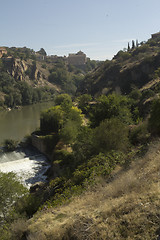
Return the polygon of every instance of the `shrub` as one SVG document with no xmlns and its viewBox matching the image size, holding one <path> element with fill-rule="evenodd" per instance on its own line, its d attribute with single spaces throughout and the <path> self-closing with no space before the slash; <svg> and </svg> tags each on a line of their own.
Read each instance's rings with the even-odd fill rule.
<svg viewBox="0 0 160 240">
<path fill-rule="evenodd" d="M 95 150 L 97 153 L 100 152 L 106 152 L 112 150 L 123 150 L 127 148 L 128 144 L 128 129 L 125 124 L 121 122 L 118 118 L 110 118 L 112 119 L 107 119 L 101 122 L 100 126 L 94 129 L 94 137 L 93 142 Z"/>
<path fill-rule="evenodd" d="M 90 115 L 91 126 L 95 127 L 99 125 L 102 120 L 103 122 L 103 120 L 115 117 L 119 117 L 123 123 L 124 122 L 128 124 L 131 120 L 131 113 L 129 107 L 129 100 L 126 96 L 122 96 L 114 94 L 111 94 L 107 96 L 104 95 L 100 96 L 97 100 L 97 102 L 92 108 Z"/>
<path fill-rule="evenodd" d="M 151 113 L 150 117 L 148 121 L 148 127 L 150 132 L 155 135 L 160 135 L 160 99 L 156 99 L 158 100 L 155 100 L 152 106 Z"/>
<path fill-rule="evenodd" d="M 26 193 L 27 191 L 25 187 L 19 182 L 19 180 L 16 175 L 12 172 L 8 173 L 4 173 L 0 172 L 0 214 L 2 214 L 4 218 L 5 218 L 14 201 L 15 201 L 22 196 L 22 194 Z"/>
<path fill-rule="evenodd" d="M 63 119 L 64 113 L 61 107 L 60 106 L 56 106 L 51 108 L 47 110 L 46 110 L 41 113 L 40 124 L 40 130 L 43 131 L 41 132 L 46 134 L 51 133 L 58 133 L 59 129 L 61 128 L 63 123 Z"/>
<path fill-rule="evenodd" d="M 65 111 L 66 107 L 67 109 L 72 107 L 72 101 L 71 97 L 67 94 L 61 94 L 57 96 L 56 95 L 55 101 L 55 105 L 61 105 L 62 109 L 63 107 Z"/>
<path fill-rule="evenodd" d="M 53 134 L 51 135 L 41 136 L 41 140 L 42 138 L 46 148 L 46 151 L 49 155 L 50 154 L 51 154 L 53 150 L 58 142 L 59 138 L 57 134 Z"/>
<path fill-rule="evenodd" d="M 4 142 L 4 146 L 6 151 L 14 151 L 16 148 L 18 144 L 18 141 L 16 141 L 12 139 L 6 139 Z"/>
<path fill-rule="evenodd" d="M 71 120 L 67 121 L 64 125 L 64 126 L 61 130 L 60 134 L 60 138 L 64 141 L 64 143 L 68 144 L 73 142 L 75 140 L 78 133 L 78 129 L 77 122 L 75 121 L 69 121 Z"/>
<path fill-rule="evenodd" d="M 143 123 L 141 123 L 137 126 L 134 126 L 131 130 L 129 136 L 130 142 L 134 145 L 141 144 L 145 144 L 148 140 L 150 135 L 147 128 L 147 122 Z"/>
</svg>

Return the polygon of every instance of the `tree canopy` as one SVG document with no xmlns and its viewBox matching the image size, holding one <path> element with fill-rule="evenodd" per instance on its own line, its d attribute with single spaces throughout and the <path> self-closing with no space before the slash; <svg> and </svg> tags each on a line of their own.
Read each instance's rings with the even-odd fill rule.
<svg viewBox="0 0 160 240">
<path fill-rule="evenodd" d="M 26 188 L 20 183 L 15 173 L 11 172 L 7 173 L 0 172 L 0 211 L 4 218 L 5 218 L 9 209 L 12 205 L 14 201 L 15 201 L 19 198 L 25 193 L 27 192 Z"/>
</svg>

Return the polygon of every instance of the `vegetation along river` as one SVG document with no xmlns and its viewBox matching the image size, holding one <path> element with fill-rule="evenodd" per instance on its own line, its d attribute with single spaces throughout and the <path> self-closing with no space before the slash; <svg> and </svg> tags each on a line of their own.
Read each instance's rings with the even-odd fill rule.
<svg viewBox="0 0 160 240">
<path fill-rule="evenodd" d="M 16 173 L 22 180 L 25 185 L 29 187 L 30 185 L 36 183 L 34 182 L 42 181 L 46 178 L 44 174 L 49 167 L 49 163 L 47 161 L 46 157 L 34 149 L 31 148 L 25 149 L 20 148 L 15 151 L 7 153 L 0 153 L 0 171 L 4 172 L 8 172 L 12 171 Z M 2 146 L 4 139 L 9 139 L 22 140 L 27 134 L 31 134 L 35 129 L 39 127 L 40 123 L 40 115 L 41 111 L 50 107 L 53 106 L 53 101 L 42 103 L 27 106 L 21 108 L 23 109 L 16 109 L 9 111 L 4 111 L 0 112 L 0 141 Z"/>
</svg>

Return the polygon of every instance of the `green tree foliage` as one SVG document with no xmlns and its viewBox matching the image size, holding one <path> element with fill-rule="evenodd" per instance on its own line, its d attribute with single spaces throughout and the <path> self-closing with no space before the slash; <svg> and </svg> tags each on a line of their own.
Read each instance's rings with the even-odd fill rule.
<svg viewBox="0 0 160 240">
<path fill-rule="evenodd" d="M 65 113 L 64 122 L 64 124 L 60 132 L 60 135 L 64 142 L 67 143 L 73 143 L 73 142 L 76 138 L 78 134 L 80 128 L 82 124 L 82 120 L 81 111 L 76 107 L 72 107 L 70 110 Z"/>
<path fill-rule="evenodd" d="M 114 59 L 118 59 L 119 61 L 123 61 L 129 59 L 131 56 L 132 55 L 128 52 L 120 50 L 116 55 L 115 57 L 114 55 Z"/>
<path fill-rule="evenodd" d="M 147 124 L 147 122 L 141 122 L 139 125 L 135 126 L 133 126 L 130 130 L 129 136 L 130 142 L 134 145 L 142 144 L 146 144 L 148 142 L 150 135 L 148 131 Z"/>
<path fill-rule="evenodd" d="M 61 107 L 62 106 L 56 106 L 51 108 L 47 110 L 46 110 L 41 113 L 40 124 L 40 129 L 44 134 L 53 133 L 58 133 L 59 129 L 61 129 L 64 121 L 64 112 Z"/>
<path fill-rule="evenodd" d="M 14 173 L 10 172 L 11 173 L 4 173 L 0 172 L 0 211 L 4 218 L 8 215 L 7 214 L 13 203 L 15 201 L 21 197 L 22 195 L 23 194 L 27 192 L 25 187 L 20 183 L 17 177 Z"/>
<path fill-rule="evenodd" d="M 58 133 L 61 139 L 66 143 L 71 143 L 76 137 L 78 133 L 78 129 L 79 129 L 82 123 L 82 119 L 81 112 L 77 107 L 73 107 L 71 97 L 67 94 L 62 94 L 58 96 L 57 96 L 55 100 L 55 102 L 56 106 L 49 109 L 41 113 L 40 128 L 43 134 Z"/>
<path fill-rule="evenodd" d="M 55 84 L 60 84 L 58 85 L 62 84 L 63 85 L 68 79 L 68 74 L 66 69 L 64 68 L 55 68 L 49 76 L 48 79 L 48 81 Z"/>
<path fill-rule="evenodd" d="M 72 100 L 70 95 L 66 94 L 58 94 L 60 95 L 56 96 L 54 102 L 55 100 L 55 105 L 61 105 L 61 107 L 65 110 L 70 109 L 72 106 Z"/>
<path fill-rule="evenodd" d="M 132 49 L 135 49 L 135 42 L 136 41 L 132 40 Z"/>
<path fill-rule="evenodd" d="M 6 151 L 11 151 L 15 150 L 18 144 L 19 143 L 15 140 L 11 139 L 6 139 L 4 142 L 4 146 Z"/>
<path fill-rule="evenodd" d="M 128 129 L 125 124 L 121 122 L 118 118 L 113 118 L 109 119 L 106 119 L 100 123 L 100 125 L 96 128 L 94 129 L 93 140 L 93 144 L 94 148 L 97 153 L 102 152 L 104 153 L 107 152 L 111 150 L 121 150 L 119 151 L 125 150 L 128 144 Z"/>
<path fill-rule="evenodd" d="M 42 54 L 40 55 L 46 56 L 47 55 L 46 51 L 42 48 L 36 53 Z"/>
<path fill-rule="evenodd" d="M 158 68 L 155 72 L 154 78 L 159 78 L 160 76 L 160 68 Z"/>
<path fill-rule="evenodd" d="M 156 99 L 158 100 L 155 100 L 152 106 L 150 117 L 148 121 L 148 126 L 151 133 L 156 135 L 160 135 L 160 99 Z"/>
<path fill-rule="evenodd" d="M 82 162 L 88 159 L 93 155 L 94 155 L 95 151 L 94 147 L 93 146 L 93 130 L 88 127 L 84 126 L 82 126 L 79 131 L 75 142 L 74 143 L 72 147 L 73 149 L 73 153 L 76 160 L 76 162 Z"/>
<path fill-rule="evenodd" d="M 66 144 L 73 143 L 74 139 L 75 140 L 78 133 L 78 127 L 76 121 L 70 120 L 66 121 L 66 122 L 60 132 L 60 136 L 61 138 Z"/>
<path fill-rule="evenodd" d="M 85 94 L 81 95 L 81 96 L 77 98 L 78 103 L 78 107 L 82 110 L 83 113 L 87 113 L 89 109 L 89 102 L 91 102 L 92 98 L 92 96 L 88 94 Z"/>
<path fill-rule="evenodd" d="M 128 51 L 130 51 L 130 45 L 128 41 Z"/>
<path fill-rule="evenodd" d="M 95 127 L 99 125 L 101 121 L 105 120 L 103 119 L 108 119 L 112 117 L 117 117 L 123 122 L 127 123 L 131 123 L 132 121 L 131 117 L 132 118 L 130 110 L 130 105 L 129 100 L 127 97 L 114 94 L 112 94 L 107 96 L 103 95 L 97 99 L 97 103 L 94 105 L 90 113 L 90 116 L 91 126 Z"/>
</svg>

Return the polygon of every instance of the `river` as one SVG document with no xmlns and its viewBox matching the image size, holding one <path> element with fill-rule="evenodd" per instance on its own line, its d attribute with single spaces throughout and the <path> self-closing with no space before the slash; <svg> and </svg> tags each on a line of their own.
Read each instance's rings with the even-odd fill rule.
<svg viewBox="0 0 160 240">
<path fill-rule="evenodd" d="M 0 144 L 2 144 L 5 139 L 7 139 L 22 140 L 25 136 L 29 134 L 35 130 L 40 126 L 40 115 L 41 111 L 50 107 L 53 106 L 53 101 L 48 101 L 50 102 L 40 103 L 28 106 L 25 106 L 20 109 L 14 109 L 10 111 L 1 111 L 0 114 Z"/>
<path fill-rule="evenodd" d="M 43 181 L 47 178 L 44 174 L 50 165 L 47 161 L 46 157 L 33 148 L 24 149 L 20 148 L 15 151 L 8 153 L 0 153 L 0 171 L 7 173 L 11 171 L 15 172 L 21 179 L 22 182 L 28 187 L 36 182 Z M 52 106 L 53 106 L 53 100 L 49 102 L 41 103 L 23 107 L 20 109 L 14 109 L 10 111 L 4 111 L 0 112 L 0 142 L 2 146 L 4 140 L 7 139 L 22 140 L 26 135 L 31 134 L 34 130 L 40 126 L 40 112 Z"/>
</svg>

